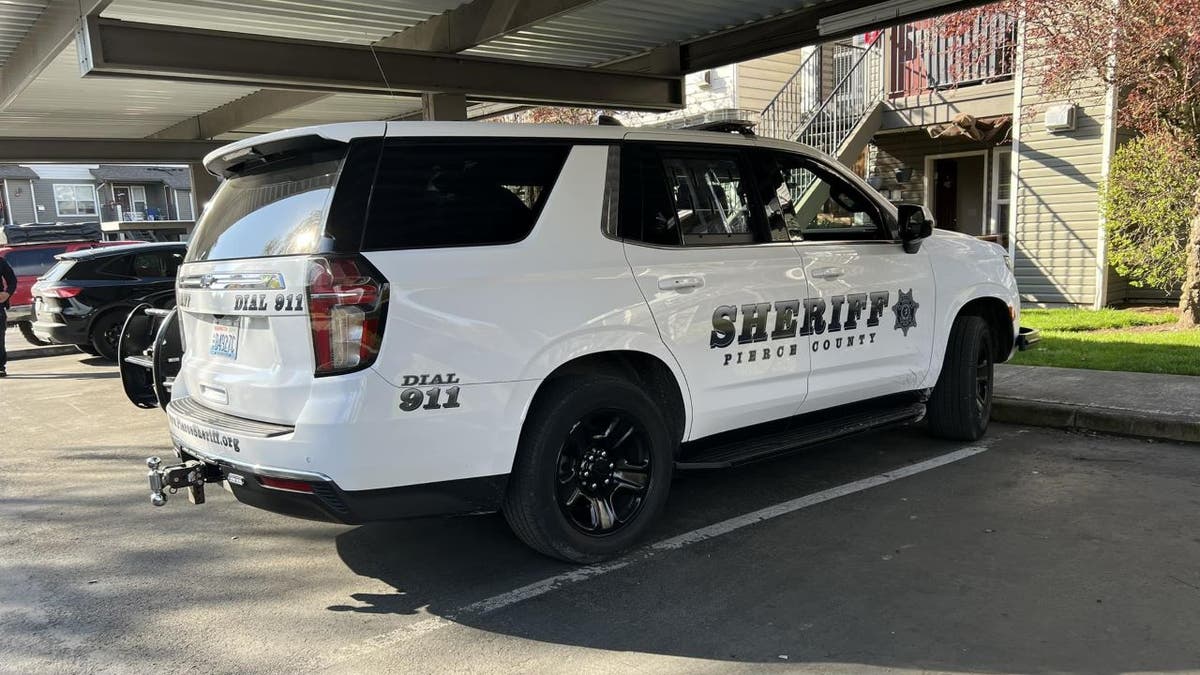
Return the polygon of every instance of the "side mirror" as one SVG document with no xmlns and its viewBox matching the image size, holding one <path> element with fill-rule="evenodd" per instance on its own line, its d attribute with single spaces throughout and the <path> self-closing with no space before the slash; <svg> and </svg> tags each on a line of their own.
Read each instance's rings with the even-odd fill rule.
<svg viewBox="0 0 1200 675">
<path fill-rule="evenodd" d="M 923 239 L 932 235 L 933 229 L 933 223 L 926 208 L 918 204 L 905 203 L 897 205 L 898 233 L 906 253 L 915 253 L 919 251 Z"/>
</svg>

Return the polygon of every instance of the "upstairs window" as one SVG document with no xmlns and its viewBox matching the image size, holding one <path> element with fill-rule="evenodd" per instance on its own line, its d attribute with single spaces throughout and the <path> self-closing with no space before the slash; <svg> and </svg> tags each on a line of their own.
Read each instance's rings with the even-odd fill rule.
<svg viewBox="0 0 1200 675">
<path fill-rule="evenodd" d="M 88 216 L 97 214 L 97 200 L 94 186 L 87 184 L 55 184 L 54 189 L 57 215 L 62 216 Z"/>
</svg>

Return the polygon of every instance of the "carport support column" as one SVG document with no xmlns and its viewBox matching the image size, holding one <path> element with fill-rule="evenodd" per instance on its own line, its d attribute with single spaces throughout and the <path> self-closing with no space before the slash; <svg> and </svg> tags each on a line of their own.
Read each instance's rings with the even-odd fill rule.
<svg viewBox="0 0 1200 675">
<path fill-rule="evenodd" d="M 467 121 L 467 109 L 466 98 L 464 94 L 433 93 L 427 92 L 422 94 L 422 118 L 427 121 Z"/>
<path fill-rule="evenodd" d="M 193 202 L 195 207 L 194 218 L 198 219 L 206 204 L 212 197 L 216 190 L 219 183 L 218 179 L 207 171 L 201 163 L 197 162 L 189 164 Z"/>
</svg>

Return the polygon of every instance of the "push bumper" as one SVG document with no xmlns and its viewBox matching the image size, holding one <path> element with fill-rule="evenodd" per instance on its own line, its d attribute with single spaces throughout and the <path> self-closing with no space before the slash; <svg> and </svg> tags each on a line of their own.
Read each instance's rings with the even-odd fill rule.
<svg viewBox="0 0 1200 675">
<path fill-rule="evenodd" d="M 1039 330 L 1026 327 L 1020 327 L 1016 340 L 1016 346 L 1021 352 L 1029 349 L 1041 340 Z"/>
</svg>

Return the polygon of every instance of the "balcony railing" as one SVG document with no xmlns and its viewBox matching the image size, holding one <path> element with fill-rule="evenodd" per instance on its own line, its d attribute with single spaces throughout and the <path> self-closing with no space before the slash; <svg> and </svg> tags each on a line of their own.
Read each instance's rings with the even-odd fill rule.
<svg viewBox="0 0 1200 675">
<path fill-rule="evenodd" d="M 931 21 L 923 21 L 894 27 L 889 30 L 890 57 L 889 96 L 893 98 L 934 90 L 978 84 L 1011 78 L 1014 72 L 1017 19 L 1001 12 L 984 12 L 977 15 L 959 30 L 951 31 L 940 28 Z"/>
</svg>

